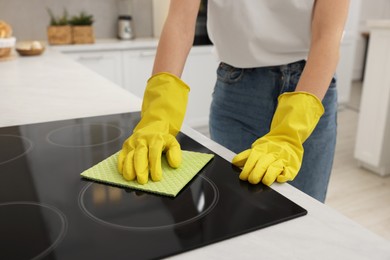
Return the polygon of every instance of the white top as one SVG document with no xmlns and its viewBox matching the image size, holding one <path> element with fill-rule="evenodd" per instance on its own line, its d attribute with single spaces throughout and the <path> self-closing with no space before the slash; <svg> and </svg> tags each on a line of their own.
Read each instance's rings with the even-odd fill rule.
<svg viewBox="0 0 390 260">
<path fill-rule="evenodd" d="M 217 54 L 220 60 L 233 66 L 243 68 L 268 66 L 286 64 L 307 58 L 310 42 L 310 32 L 311 18 L 314 0 L 208 0 L 208 32 L 211 40 L 215 45 Z"/>
</svg>

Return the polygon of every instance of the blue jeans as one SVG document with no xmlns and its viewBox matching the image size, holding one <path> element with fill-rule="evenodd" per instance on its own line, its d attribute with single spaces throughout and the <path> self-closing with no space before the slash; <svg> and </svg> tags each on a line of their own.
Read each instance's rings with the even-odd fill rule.
<svg viewBox="0 0 390 260">
<path fill-rule="evenodd" d="M 269 132 L 270 125 L 277 105 L 277 99 L 280 94 L 294 91 L 305 65 L 305 61 L 300 61 L 289 64 L 278 66 L 245 69 L 233 67 L 221 62 L 217 71 L 217 80 L 214 90 L 210 113 L 210 120 L 209 124 L 211 138 L 215 141 L 236 153 L 248 149 L 254 141 Z M 336 81 L 334 77 L 322 102 L 325 109 L 324 113 L 312 134 L 303 145 L 304 149 L 304 155 L 301 168 L 296 178 L 290 184 L 318 200 L 324 203 L 333 162 L 336 140 L 337 98 Z"/>
</svg>

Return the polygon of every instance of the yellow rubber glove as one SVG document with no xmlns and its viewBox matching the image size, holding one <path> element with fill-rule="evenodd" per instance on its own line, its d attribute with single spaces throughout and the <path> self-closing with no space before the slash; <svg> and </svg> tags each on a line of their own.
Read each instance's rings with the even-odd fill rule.
<svg viewBox="0 0 390 260">
<path fill-rule="evenodd" d="M 138 183 L 144 184 L 148 182 L 149 172 L 153 181 L 158 181 L 162 179 L 161 158 L 163 152 L 166 153 L 168 163 L 171 167 L 175 168 L 179 167 L 182 158 L 180 146 L 175 137 L 180 130 L 185 114 L 188 99 L 189 87 L 181 80 L 173 74 L 165 73 L 158 73 L 149 79 L 145 90 L 141 113 L 141 119 L 133 131 L 133 133 L 124 143 L 118 157 L 118 170 L 126 180 L 132 180 L 137 179 Z"/>
<path fill-rule="evenodd" d="M 234 157 L 232 163 L 239 167 L 243 167 L 242 171 L 239 177 L 241 180 L 248 181 L 253 184 L 257 184 L 261 181 L 266 185 L 270 186 L 274 181 L 281 182 L 292 180 L 296 177 L 301 166 L 304 151 L 303 144 L 313 131 L 324 111 L 321 101 L 315 95 L 305 92 L 289 92 L 279 96 L 278 101 L 278 105 L 272 121 L 269 133 L 258 139 L 252 144 L 251 148 L 240 153 Z"/>
</svg>

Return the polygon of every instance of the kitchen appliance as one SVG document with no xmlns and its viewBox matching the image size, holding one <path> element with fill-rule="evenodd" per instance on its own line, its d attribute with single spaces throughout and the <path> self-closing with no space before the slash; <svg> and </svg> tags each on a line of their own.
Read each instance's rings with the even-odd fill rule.
<svg viewBox="0 0 390 260">
<path fill-rule="evenodd" d="M 209 38 L 207 30 L 207 14 L 208 0 L 201 0 L 201 1 L 196 21 L 195 30 L 194 42 L 193 45 L 211 45 L 212 43 L 210 39 Z"/>
<path fill-rule="evenodd" d="M 298 217 L 307 214 L 306 210 L 270 188 L 262 185 L 252 185 L 238 179 L 239 170 L 218 155 L 174 198 L 161 196 L 84 180 L 80 177 L 80 173 L 118 151 L 123 143 L 139 120 L 139 113 L 122 114 L 58 121 L 0 128 L 0 259 L 148 259 L 165 257 L 200 247 Z M 183 149 L 208 153 L 212 152 L 184 134 L 180 133 L 178 139 Z"/>
</svg>

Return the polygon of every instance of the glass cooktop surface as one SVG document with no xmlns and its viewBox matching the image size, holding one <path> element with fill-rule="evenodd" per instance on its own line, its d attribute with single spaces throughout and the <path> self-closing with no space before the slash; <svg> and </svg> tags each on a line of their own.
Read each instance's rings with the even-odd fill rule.
<svg viewBox="0 0 390 260">
<path fill-rule="evenodd" d="M 188 185 L 174 198 L 157 195 L 94 182 L 81 178 L 80 173 L 120 150 L 122 144 L 130 134 L 139 120 L 139 112 L 77 119 L 0 128 L 0 259 L 156 259 L 180 253 L 305 215 L 307 211 L 301 207 L 265 185 L 254 185 L 238 180 L 240 170 L 217 154 Z M 177 137 L 184 150 L 213 153 L 181 132 Z"/>
</svg>

